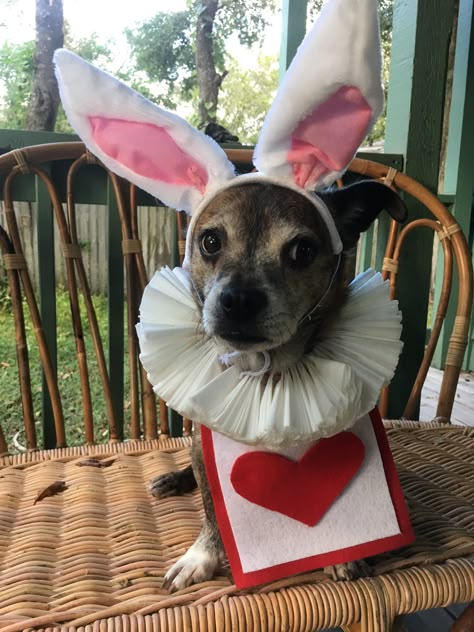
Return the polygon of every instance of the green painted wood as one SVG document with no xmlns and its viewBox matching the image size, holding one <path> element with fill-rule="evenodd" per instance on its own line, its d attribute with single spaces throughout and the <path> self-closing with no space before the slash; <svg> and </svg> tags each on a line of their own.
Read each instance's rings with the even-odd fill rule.
<svg viewBox="0 0 474 632">
<path fill-rule="evenodd" d="M 390 80 L 388 96 L 387 121 L 385 146 L 388 152 L 401 153 L 405 156 L 405 172 L 436 193 L 437 189 L 449 41 L 454 17 L 454 0 L 395 0 Z M 425 231 L 418 231 L 407 239 L 401 262 L 398 283 L 398 297 L 403 315 L 404 326 L 402 335 L 405 345 L 398 369 L 392 384 L 389 408 L 389 417 L 399 418 L 402 413 L 424 353 L 431 265 L 432 237 Z M 411 218 L 425 217 L 426 212 L 422 205 L 407 197 L 406 201 Z"/>
<path fill-rule="evenodd" d="M 181 415 L 171 408 L 168 407 L 168 413 L 169 433 L 171 437 L 179 437 L 183 435 L 183 419 Z"/>
<path fill-rule="evenodd" d="M 453 194 L 440 193 L 438 196 L 439 200 L 446 206 L 450 206 L 454 204 L 455 199 L 455 195 Z"/>
<path fill-rule="evenodd" d="M 468 75 L 472 17 L 473 0 L 459 0 L 459 14 L 457 28 L 455 58 L 452 92 L 452 99 L 449 117 L 449 129 L 446 153 L 446 160 L 443 193 L 454 196 L 457 192 L 458 176 L 461 154 L 461 144 L 464 136 L 466 92 L 468 88 Z"/>
<path fill-rule="evenodd" d="M 373 267 L 377 270 L 381 270 L 384 256 L 390 222 L 390 218 L 386 213 L 382 213 L 379 217 L 376 229 L 373 225 L 366 233 L 362 234 L 360 244 L 360 254 L 356 273 L 360 273 L 369 267 Z M 362 150 L 356 153 L 357 158 L 369 160 L 383 164 L 388 167 L 392 167 L 398 171 L 403 171 L 403 156 L 398 154 L 371 152 Z M 357 174 L 356 179 L 361 178 Z"/>
<path fill-rule="evenodd" d="M 39 144 L 58 142 L 63 142 L 79 140 L 77 136 L 70 134 L 61 134 L 49 132 L 39 132 L 20 130 L 0 129 L 0 155 L 8 152 L 12 150 Z M 36 199 L 36 180 L 34 175 L 29 175 L 16 180 L 13 189 L 13 196 L 16 201 L 23 201 L 34 202 Z M 3 181 L 0 175 L 0 183 Z"/>
<path fill-rule="evenodd" d="M 280 51 L 280 81 L 285 73 L 306 33 L 307 0 L 283 0 L 282 5 L 282 29 Z"/>
<path fill-rule="evenodd" d="M 55 262 L 54 249 L 54 218 L 51 200 L 46 187 L 40 178 L 36 177 L 36 194 L 38 221 L 37 232 L 40 313 L 46 340 L 53 368 L 57 373 L 56 304 Z M 56 436 L 52 406 L 45 378 L 43 373 L 42 386 L 42 409 L 43 443 L 45 449 L 51 449 L 56 447 Z M 43 169 L 48 172 L 48 167 L 44 164 Z"/>
<path fill-rule="evenodd" d="M 470 326 L 468 342 L 465 354 L 464 360 L 463 369 L 469 371 L 474 371 L 474 316 L 471 312 L 471 322 Z M 472 249 L 474 230 L 474 203 L 473 205 L 472 212 L 472 216 L 470 236 L 471 251 L 472 253 Z M 473 253 L 472 262 L 474 268 L 474 255 Z"/>
<path fill-rule="evenodd" d="M 173 213 L 171 227 L 171 260 L 172 266 L 180 266 L 180 258 L 178 244 L 178 234 L 177 217 L 176 213 Z M 168 407 L 168 419 L 170 436 L 175 437 L 183 436 L 183 418 L 174 410 Z"/>
<path fill-rule="evenodd" d="M 107 204 L 108 197 L 107 186 L 107 176 L 101 167 L 93 165 L 87 165 L 82 167 L 76 178 L 75 198 L 76 203 L 89 204 Z M 12 150 L 41 144 L 80 141 L 79 136 L 72 134 L 0 129 L 0 155 Z M 26 176 L 15 180 L 13 188 L 13 196 L 16 201 L 33 202 L 36 198 L 36 187 L 34 175 Z M 52 176 L 58 186 L 58 193 L 62 201 L 66 202 L 66 173 L 72 161 L 68 160 L 56 161 L 52 164 Z M 148 206 L 158 206 L 156 199 L 143 191 L 139 191 L 137 200 L 139 205 Z M 0 176 L 0 187 L 5 177 Z"/>
<path fill-rule="evenodd" d="M 108 176 L 104 169 L 98 165 L 89 165 L 87 164 L 82 166 L 75 176 L 73 193 L 76 204 L 101 204 L 106 205 L 108 201 Z M 69 160 L 59 160 L 54 162 L 53 167 L 53 175 L 54 179 L 57 184 L 58 193 L 62 201 L 66 201 L 67 173 L 73 161 Z M 151 195 L 147 198 L 152 200 Z"/>
<path fill-rule="evenodd" d="M 375 252 L 375 259 L 374 268 L 379 271 L 382 270 L 383 261 L 385 253 L 391 220 L 390 216 L 386 213 L 382 213 L 378 218 L 377 229 L 377 234 Z"/>
<path fill-rule="evenodd" d="M 455 196 L 452 212 L 472 245 L 473 200 L 474 190 L 474 15 L 473 0 L 460 0 L 452 99 L 445 181 L 445 190 L 455 190 Z M 447 314 L 433 361 L 434 366 L 441 369 L 444 365 L 450 336 L 454 322 L 458 292 L 458 279 L 456 269 L 453 279 L 453 290 Z M 464 361 L 464 369 L 474 370 L 473 342 L 474 326 L 471 320 L 470 338 Z M 442 280 L 442 253 L 438 259 L 435 294 L 435 303 L 440 295 Z"/>
<path fill-rule="evenodd" d="M 101 204 L 106 205 L 108 201 L 107 176 L 101 167 L 94 165 L 85 165 L 78 173 L 75 181 L 74 198 L 77 204 Z M 34 175 L 26 175 L 19 179 L 15 179 L 13 186 L 13 200 L 20 202 L 34 202 L 36 198 L 36 187 Z M 66 184 L 65 175 L 72 161 L 58 160 L 52 166 L 52 176 L 57 186 L 58 195 L 62 201 L 66 202 Z M 402 171 L 403 165 L 403 157 L 399 154 L 384 154 L 365 152 L 358 152 L 356 157 L 373 160 Z M 139 206 L 163 206 L 160 202 L 140 189 L 137 193 L 137 201 Z M 2 197 L 4 176 L 0 176 L 0 201 Z M 0 130 L 0 146 L 2 139 Z"/>
<path fill-rule="evenodd" d="M 394 153 L 386 152 L 382 153 L 365 151 L 362 149 L 357 152 L 356 157 L 358 158 L 370 160 L 396 169 L 402 172 L 404 165 L 404 157 L 402 153 Z"/>
<path fill-rule="evenodd" d="M 77 204 L 101 204 L 106 205 L 108 200 L 107 175 L 102 167 L 95 165 L 84 165 L 77 174 L 75 179 L 74 198 Z M 23 178 L 14 180 L 12 193 L 14 199 L 19 202 L 33 202 L 36 198 L 36 191 L 35 176 L 26 174 Z M 66 174 L 73 160 L 56 160 L 52 165 L 52 176 L 57 186 L 57 191 L 61 201 L 66 202 Z M 158 200 L 140 189 L 137 196 L 137 203 L 142 206 L 159 206 Z M 2 185 L 5 177 L 0 175 L 0 188 Z M 0 191 L 0 200 L 3 195 Z M 1 142 L 1 131 L 0 133 L 0 144 Z"/>
<path fill-rule="evenodd" d="M 4 129 L 0 129 L 0 155 L 9 151 L 20 148 L 41 144 L 59 142 L 67 142 L 78 141 L 79 137 L 75 134 L 37 131 Z"/>
<path fill-rule="evenodd" d="M 121 226 L 115 194 L 110 180 L 108 186 L 108 317 L 109 326 L 108 337 L 108 350 L 109 372 L 114 411 L 116 416 L 119 438 L 123 438 L 124 412 L 124 272 L 122 250 L 122 237 Z"/>
<path fill-rule="evenodd" d="M 359 273 L 372 267 L 373 242 L 374 234 L 374 227 L 373 225 L 361 236 L 359 253 L 358 270 Z"/>
<path fill-rule="evenodd" d="M 360 253 L 357 272 L 362 272 L 371 266 L 376 270 L 381 271 L 383 263 L 391 219 L 387 213 L 382 213 L 379 217 L 377 223 L 372 225 L 367 232 L 362 235 L 361 240 Z"/>
</svg>

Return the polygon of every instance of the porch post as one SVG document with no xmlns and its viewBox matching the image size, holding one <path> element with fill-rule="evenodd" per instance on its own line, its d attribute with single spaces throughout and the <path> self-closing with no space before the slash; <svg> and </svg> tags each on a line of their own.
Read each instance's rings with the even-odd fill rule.
<svg viewBox="0 0 474 632">
<path fill-rule="evenodd" d="M 307 0 L 282 0 L 282 28 L 280 54 L 280 81 L 285 73 L 306 33 Z"/>
<path fill-rule="evenodd" d="M 455 196 L 452 212 L 472 246 L 472 222 L 474 183 L 474 6 L 474 0 L 460 0 L 451 108 L 450 114 L 445 176 L 443 193 Z M 440 369 L 444 366 L 450 336 L 454 322 L 458 292 L 457 273 L 455 269 L 452 294 L 445 322 L 440 337 L 433 363 Z M 473 325 L 471 321 L 471 334 L 466 353 L 464 367 L 469 370 L 474 370 L 473 343 Z M 435 306 L 439 297 L 442 280 L 442 255 L 438 260 L 435 294 Z"/>
<path fill-rule="evenodd" d="M 393 37 L 387 115 L 385 151 L 405 155 L 405 172 L 437 194 L 449 41 L 454 19 L 454 0 L 394 0 Z M 418 231 L 408 237 L 401 260 L 397 295 L 403 315 L 403 338 L 405 346 L 397 374 L 393 381 L 390 395 L 389 416 L 395 418 L 400 417 L 410 392 L 423 356 L 425 340 L 432 251 L 432 234 Z M 406 201 L 411 219 L 427 216 L 422 205 L 407 197 Z"/>
</svg>

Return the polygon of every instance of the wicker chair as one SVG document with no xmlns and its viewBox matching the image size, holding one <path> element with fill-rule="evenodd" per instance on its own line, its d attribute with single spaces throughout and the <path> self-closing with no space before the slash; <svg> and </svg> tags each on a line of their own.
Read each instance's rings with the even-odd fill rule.
<svg viewBox="0 0 474 632">
<path fill-rule="evenodd" d="M 78 143 L 59 143 L 13 151 L 0 158 L 7 229 L 0 230 L 0 243 L 13 305 L 21 399 L 28 452 L 9 455 L 5 437 L 0 433 L 0 629 L 10 632 L 25 630 L 114 630 L 195 631 L 320 630 L 337 625 L 345 630 L 390 631 L 397 615 L 474 600 L 474 470 L 472 466 L 474 429 L 452 426 L 448 423 L 387 422 L 387 430 L 418 540 L 412 546 L 369 560 L 373 576 L 348 582 L 334 582 L 322 571 L 293 577 L 249 591 L 237 591 L 226 567 L 214 579 L 171 595 L 160 587 L 165 572 L 192 542 L 200 528 L 202 509 L 199 493 L 156 501 L 149 494 L 146 483 L 154 476 L 189 464 L 190 437 L 170 437 L 166 405 L 157 407 L 152 390 L 138 364 L 134 329 L 140 297 L 147 280 L 137 225 L 137 193 L 134 187 L 109 174 L 120 218 L 127 304 L 130 381 L 130 439 L 124 443 L 94 308 L 77 235 L 74 186 L 83 166 L 97 161 Z M 31 173 L 46 187 L 59 231 L 65 263 L 83 401 L 84 441 L 80 446 L 66 447 L 66 419 L 31 278 L 22 247 L 14 205 L 16 181 Z M 423 363 L 405 411 L 409 417 L 418 401 L 446 309 L 454 258 L 459 272 L 458 310 L 447 359 L 437 417 L 449 421 L 467 335 L 472 297 L 472 271 L 467 243 L 455 220 L 431 193 L 403 174 L 373 162 L 355 159 L 350 167 L 354 173 L 384 180 L 422 201 L 435 217 L 411 223 L 399 233 L 396 225 L 391 226 L 383 269 L 395 292 L 397 264 L 405 235 L 418 225 L 432 228 L 441 240 L 446 262 L 442 296 Z M 50 398 L 57 448 L 50 450 L 37 449 L 25 320 L 32 323 Z M 84 302 L 108 415 L 109 443 L 96 445 L 86 348 L 79 304 L 79 288 Z M 249 151 L 229 150 L 230 160 L 249 165 Z M 191 432 L 191 422 L 185 422 L 185 435 Z M 180 235 L 183 239 L 183 218 L 179 216 Z M 69 168 L 54 168 L 65 161 Z"/>
</svg>

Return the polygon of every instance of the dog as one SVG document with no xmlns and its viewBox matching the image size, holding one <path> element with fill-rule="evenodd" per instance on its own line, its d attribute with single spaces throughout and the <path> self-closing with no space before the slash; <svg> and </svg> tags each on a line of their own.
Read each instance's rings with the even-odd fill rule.
<svg viewBox="0 0 474 632">
<path fill-rule="evenodd" d="M 260 177 L 235 176 L 235 169 L 217 144 L 176 115 L 159 108 L 112 77 L 66 51 L 55 51 L 56 72 L 61 98 L 68 120 L 93 154 L 110 170 L 136 184 L 171 208 L 187 211 L 191 218 L 185 253 L 193 294 L 205 334 L 216 342 L 223 363 L 231 354 L 234 365 L 243 373 L 262 371 L 262 355 L 271 362 L 272 380 L 310 352 L 325 335 L 347 298 L 347 264 L 360 235 L 385 208 L 398 222 L 406 217 L 405 205 L 389 187 L 377 182 L 363 181 L 339 190 L 328 189 L 342 174 L 382 111 L 381 56 L 376 1 L 329 0 L 297 52 L 266 117 L 255 149 L 254 162 Z M 198 428 L 196 428 L 191 468 L 154 479 L 150 489 L 157 498 L 190 491 L 200 485 L 206 516 L 202 531 L 190 549 L 166 574 L 164 584 L 172 591 L 211 578 L 225 556 L 204 468 Z M 350 564 L 334 572 L 337 577 L 349 576 Z"/>
<path fill-rule="evenodd" d="M 216 196 L 202 212 L 195 226 L 191 242 L 189 268 L 196 307 L 199 311 L 205 333 L 214 339 L 222 355 L 236 350 L 242 352 L 236 359 L 242 371 L 253 371 L 260 365 L 262 350 L 270 355 L 273 372 L 281 372 L 300 360 L 322 338 L 343 305 L 347 294 L 347 271 L 359 238 L 384 208 L 398 223 L 406 219 L 406 206 L 394 191 L 382 183 L 366 180 L 342 188 L 318 193 L 332 214 L 343 244 L 341 258 L 333 254 L 326 225 L 307 199 L 295 191 L 268 183 L 243 184 L 226 190 Z M 225 556 L 204 466 L 199 428 L 195 428 L 191 467 L 157 477 L 150 483 L 151 492 L 157 499 L 187 493 L 199 486 L 206 515 L 201 533 L 190 549 L 165 575 L 164 586 L 173 591 L 183 589 L 190 584 L 210 580 Z M 333 568 L 331 572 L 335 578 L 349 578 L 358 572 L 357 564 L 352 563 Z"/>
</svg>

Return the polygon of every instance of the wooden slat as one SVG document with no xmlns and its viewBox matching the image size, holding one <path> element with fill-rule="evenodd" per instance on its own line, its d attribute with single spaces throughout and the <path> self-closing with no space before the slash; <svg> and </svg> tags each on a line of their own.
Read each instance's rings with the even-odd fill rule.
<svg viewBox="0 0 474 632">
<path fill-rule="evenodd" d="M 454 216 L 468 236 L 472 220 L 472 204 L 474 189 L 472 174 L 474 167 L 474 150 L 472 140 L 474 136 L 474 9 L 472 0 L 459 0 L 459 14 L 453 84 L 453 93 L 451 109 L 446 164 L 446 177 L 445 182 L 449 193 L 456 192 L 452 211 Z M 435 357 L 436 366 L 443 366 L 455 317 L 455 302 L 452 301 L 448 310 L 446 322 Z M 473 326 L 471 322 L 471 333 L 464 365 L 470 369 L 474 368 L 474 359 L 472 355 L 473 345 L 472 338 Z"/>
<path fill-rule="evenodd" d="M 107 266 L 107 251 L 104 247 L 104 237 L 107 233 L 107 214 L 105 205 L 93 204 L 76 204 L 78 238 L 82 248 L 82 257 L 92 293 L 106 294 L 108 289 Z M 172 211 L 165 207 L 141 207 L 139 213 L 139 228 L 147 273 L 149 277 L 158 269 L 164 265 L 169 265 L 171 258 L 170 248 Z M 25 202 L 17 202 L 15 206 L 16 215 L 27 263 L 35 289 L 38 285 L 37 232 L 37 218 L 36 205 Z M 55 224 L 54 231 L 55 273 L 57 282 L 62 286 L 66 285 L 65 265 L 58 230 Z M 78 172 L 78 180 L 82 173 Z"/>
<path fill-rule="evenodd" d="M 405 172 L 432 191 L 437 190 L 446 78 L 448 51 L 454 12 L 454 0 L 421 0 L 417 2 L 396 2 L 394 8 L 392 54 L 387 110 L 386 146 L 389 151 L 405 153 Z M 405 345 L 397 373 L 392 383 L 389 404 L 389 416 L 400 417 L 413 385 L 423 357 L 431 266 L 432 236 L 420 233 L 407 239 L 407 248 L 403 255 L 397 296 L 404 318 L 403 338 Z M 427 211 L 424 205 L 411 198 L 406 197 L 410 220 L 427 216 Z M 416 270 L 416 283 L 412 282 Z"/>
<path fill-rule="evenodd" d="M 109 374 L 115 415 L 119 437 L 123 437 L 124 411 L 124 297 L 124 284 L 123 261 L 121 247 L 122 236 L 117 204 L 112 183 L 108 183 L 108 262 L 107 266 L 108 274 L 108 309 L 109 325 L 108 340 Z"/>
<path fill-rule="evenodd" d="M 307 0 L 283 0 L 282 5 L 282 30 L 280 48 L 280 82 L 283 77 L 305 35 L 306 31 L 307 7 Z"/>
<path fill-rule="evenodd" d="M 44 331 L 53 369 L 57 372 L 56 308 L 56 290 L 54 244 L 54 221 L 50 196 L 43 182 L 37 176 L 36 185 L 38 222 L 37 248 L 39 279 L 39 289 L 40 311 Z M 52 407 L 46 381 L 43 374 L 42 409 L 43 435 L 44 448 L 56 448 L 57 440 L 54 425 Z M 47 168 L 43 167 L 47 173 Z"/>
</svg>

